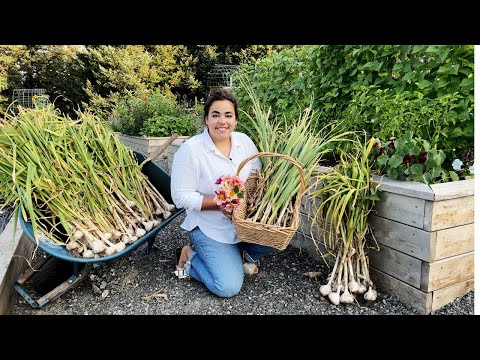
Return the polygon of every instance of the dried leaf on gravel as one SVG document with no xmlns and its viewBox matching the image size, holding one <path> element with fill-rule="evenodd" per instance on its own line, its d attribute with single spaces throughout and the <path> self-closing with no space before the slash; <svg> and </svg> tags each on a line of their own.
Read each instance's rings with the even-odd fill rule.
<svg viewBox="0 0 480 360">
<path fill-rule="evenodd" d="M 320 276 L 321 276 L 321 274 L 323 273 L 319 272 L 309 271 L 311 272 L 307 272 L 303 274 L 307 276 L 310 278 L 316 278 Z"/>
<path fill-rule="evenodd" d="M 149 295 L 142 297 L 142 300 L 147 300 L 147 301 L 153 298 L 161 298 L 165 300 L 168 300 L 168 298 L 167 294 L 163 293 L 163 290 L 159 290 L 159 291 L 153 293 Z"/>
</svg>

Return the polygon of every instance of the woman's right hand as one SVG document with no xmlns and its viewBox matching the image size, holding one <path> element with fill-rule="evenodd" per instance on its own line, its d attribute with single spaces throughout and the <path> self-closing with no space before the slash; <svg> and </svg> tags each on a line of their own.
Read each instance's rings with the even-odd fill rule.
<svg viewBox="0 0 480 360">
<path fill-rule="evenodd" d="M 219 205 L 218 207 L 219 209 L 223 214 L 225 216 L 230 220 L 232 220 L 232 212 L 227 212 L 229 211 L 223 210 L 221 209 Z"/>
</svg>

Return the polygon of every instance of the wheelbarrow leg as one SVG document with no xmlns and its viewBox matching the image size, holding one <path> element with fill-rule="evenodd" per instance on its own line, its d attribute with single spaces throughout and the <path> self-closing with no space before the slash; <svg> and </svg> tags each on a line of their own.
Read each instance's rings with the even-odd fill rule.
<svg viewBox="0 0 480 360">
<path fill-rule="evenodd" d="M 151 251 L 154 244 L 155 238 L 156 237 L 153 237 L 148 240 L 146 249 L 143 255 L 148 255 Z"/>
<path fill-rule="evenodd" d="M 67 291 L 73 288 L 78 285 L 81 281 L 85 279 L 88 271 L 88 265 L 84 266 L 84 268 L 78 273 L 78 263 L 74 263 L 74 272 L 71 277 L 62 283 L 42 297 L 36 301 L 39 305 L 39 307 L 42 307 L 54 300 L 63 294 Z"/>
<path fill-rule="evenodd" d="M 67 291 L 73 288 L 78 285 L 81 281 L 85 279 L 89 270 L 89 264 L 86 264 L 79 273 L 79 263 L 74 262 L 73 265 L 73 273 L 70 278 L 65 281 L 37 300 L 35 300 L 23 289 L 23 285 L 27 282 L 28 279 L 23 281 L 21 284 L 17 281 L 14 285 L 15 290 L 34 308 L 41 308 L 54 300 L 63 294 Z M 19 279 L 22 279 L 26 276 L 23 276 Z"/>
</svg>

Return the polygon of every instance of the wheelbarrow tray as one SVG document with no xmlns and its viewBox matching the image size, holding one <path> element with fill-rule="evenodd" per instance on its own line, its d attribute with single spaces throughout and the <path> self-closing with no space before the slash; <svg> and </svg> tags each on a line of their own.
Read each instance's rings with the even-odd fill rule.
<svg viewBox="0 0 480 360">
<path fill-rule="evenodd" d="M 117 258 L 121 257 L 139 247 L 147 241 L 149 241 L 147 252 L 148 253 L 152 246 L 158 232 L 166 226 L 184 211 L 184 209 L 174 209 L 171 216 L 167 219 L 163 220 L 161 224 L 154 228 L 145 235 L 132 244 L 128 245 L 125 249 L 120 252 L 107 256 L 96 258 L 79 258 L 72 255 L 64 246 L 56 244 L 55 242 L 46 236 L 42 235 L 39 236 L 39 247 L 48 254 L 64 260 L 79 263 L 96 263 L 113 260 Z M 168 203 L 172 203 L 170 188 L 170 176 L 152 161 L 149 161 L 142 166 L 142 173 L 146 175 L 155 188 L 159 191 Z M 36 243 L 31 222 L 25 221 L 19 211 L 18 219 L 23 230 L 29 239 Z M 145 156 L 139 153 L 134 151 L 138 164 L 145 160 Z"/>
</svg>

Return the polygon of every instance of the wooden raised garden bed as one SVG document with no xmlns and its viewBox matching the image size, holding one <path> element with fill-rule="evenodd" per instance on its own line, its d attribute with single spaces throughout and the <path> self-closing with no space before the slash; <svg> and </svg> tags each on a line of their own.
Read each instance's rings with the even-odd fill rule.
<svg viewBox="0 0 480 360">
<path fill-rule="evenodd" d="M 154 155 L 156 150 L 169 140 L 169 137 L 145 137 L 131 136 L 116 132 L 116 134 L 120 141 L 125 145 L 142 154 L 147 157 Z M 190 137 L 188 136 L 179 136 L 172 144 L 180 144 Z M 174 147 L 169 146 L 165 152 L 161 156 L 161 158 L 165 159 L 169 158 L 170 153 Z"/>
<path fill-rule="evenodd" d="M 472 290 L 474 285 L 474 180 L 465 180 L 441 184 L 428 185 L 421 183 L 397 181 L 375 176 L 375 181 L 381 181 L 380 194 L 381 200 L 376 203 L 375 212 L 368 217 L 380 250 L 368 249 L 371 277 L 380 291 L 398 296 L 402 302 L 410 305 L 423 314 L 429 314 Z M 314 228 L 311 235 L 309 216 L 311 205 L 306 200 L 301 208 L 302 222 L 292 245 L 305 248 L 310 252 L 315 253 L 314 241 L 319 243 L 322 238 L 318 230 Z"/>
</svg>

